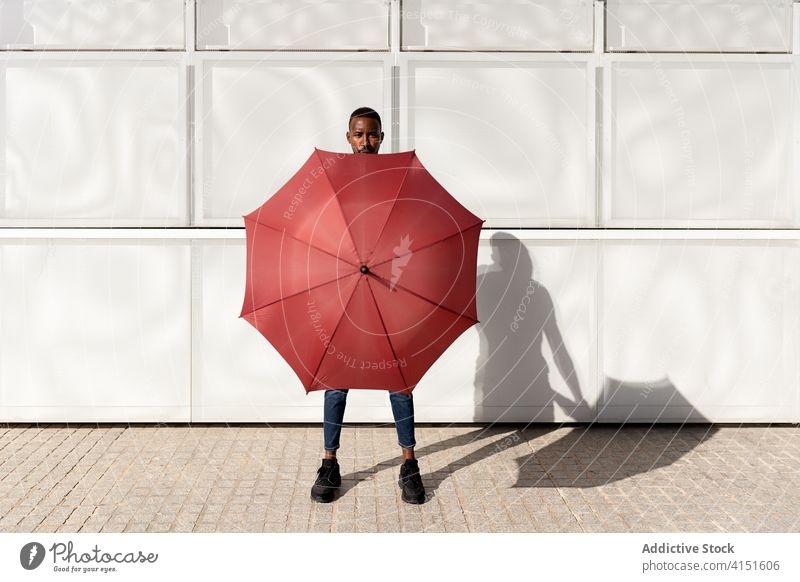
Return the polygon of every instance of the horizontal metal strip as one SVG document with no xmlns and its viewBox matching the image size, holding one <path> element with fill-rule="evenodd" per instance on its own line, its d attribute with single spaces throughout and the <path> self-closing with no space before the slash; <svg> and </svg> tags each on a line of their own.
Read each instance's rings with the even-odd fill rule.
<svg viewBox="0 0 800 582">
<path fill-rule="evenodd" d="M 638 228 L 594 229 L 590 228 L 566 229 L 497 228 L 482 230 L 480 239 L 485 240 L 493 237 L 556 241 L 593 240 L 625 240 L 629 241 L 652 240 L 757 240 L 772 241 L 777 240 L 800 241 L 800 229 L 668 229 L 656 228 L 648 229 Z M 0 228 L 0 240 L 69 239 L 121 239 L 136 240 L 145 239 L 168 240 L 206 239 L 219 240 L 241 240 L 245 238 L 245 228 Z"/>
</svg>

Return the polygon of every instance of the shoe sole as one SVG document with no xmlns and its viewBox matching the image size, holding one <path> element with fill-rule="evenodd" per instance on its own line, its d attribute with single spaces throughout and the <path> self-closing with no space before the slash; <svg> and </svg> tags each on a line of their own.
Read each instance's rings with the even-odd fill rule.
<svg viewBox="0 0 800 582">
<path fill-rule="evenodd" d="M 316 502 L 321 503 L 330 503 L 334 501 L 337 497 L 337 493 L 333 493 L 335 494 L 329 498 L 329 499 L 322 496 L 316 496 L 313 494 L 310 495 L 310 499 Z"/>
<path fill-rule="evenodd" d="M 424 494 L 418 498 L 414 498 L 406 497 L 405 493 L 401 493 L 401 498 L 405 503 L 414 504 L 423 504 L 426 500 L 426 495 Z M 402 481 L 398 479 L 398 485 L 402 488 Z"/>
</svg>

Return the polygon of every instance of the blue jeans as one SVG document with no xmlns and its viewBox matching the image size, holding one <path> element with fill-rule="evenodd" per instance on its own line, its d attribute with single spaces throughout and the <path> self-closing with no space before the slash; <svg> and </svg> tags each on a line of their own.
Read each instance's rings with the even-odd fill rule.
<svg viewBox="0 0 800 582">
<path fill-rule="evenodd" d="M 329 389 L 325 391 L 323 433 L 324 431 L 324 449 L 329 452 L 338 449 L 348 390 Z M 414 415 L 412 395 L 392 391 L 388 394 L 395 422 L 399 445 L 404 448 L 413 448 L 416 444 L 414 436 Z"/>
</svg>

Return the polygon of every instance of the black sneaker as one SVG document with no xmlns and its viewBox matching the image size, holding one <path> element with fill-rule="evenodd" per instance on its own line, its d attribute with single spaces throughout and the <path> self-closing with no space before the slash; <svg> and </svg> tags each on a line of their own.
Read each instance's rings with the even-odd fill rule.
<svg viewBox="0 0 800 582">
<path fill-rule="evenodd" d="M 421 504 L 425 502 L 425 489 L 419 471 L 418 463 L 416 459 L 409 459 L 402 464 L 400 470 L 400 477 L 398 482 L 402 490 L 402 500 L 407 503 L 416 504 Z"/>
<path fill-rule="evenodd" d="M 337 491 L 341 484 L 341 476 L 337 459 L 323 459 L 321 467 L 317 470 L 318 476 L 311 490 L 311 499 L 318 502 L 328 503 L 334 500 Z"/>
</svg>

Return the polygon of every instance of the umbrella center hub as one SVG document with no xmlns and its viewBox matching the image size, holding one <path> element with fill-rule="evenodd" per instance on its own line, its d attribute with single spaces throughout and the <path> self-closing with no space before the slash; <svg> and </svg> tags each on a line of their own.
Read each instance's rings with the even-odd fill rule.
<svg viewBox="0 0 800 582">
<path fill-rule="evenodd" d="M 370 271 L 367 265 L 361 265 L 360 270 L 361 273 L 364 274 L 368 274 Z"/>
</svg>

